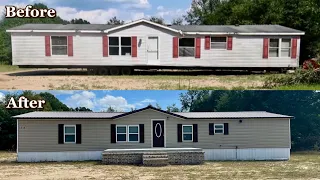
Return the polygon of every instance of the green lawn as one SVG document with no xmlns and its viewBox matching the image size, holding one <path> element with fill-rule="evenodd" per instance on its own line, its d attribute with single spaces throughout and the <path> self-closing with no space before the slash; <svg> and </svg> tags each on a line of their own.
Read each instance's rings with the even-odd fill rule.
<svg viewBox="0 0 320 180">
<path fill-rule="evenodd" d="M 284 86 L 276 87 L 273 89 L 280 90 L 320 90 L 320 84 L 317 84 L 313 85 L 300 85 Z"/>
<path fill-rule="evenodd" d="M 181 179 L 186 180 L 202 179 L 200 180 L 223 179 L 286 179 L 290 180 L 295 179 L 320 179 L 320 152 L 312 152 L 292 153 L 290 161 L 228 161 L 224 162 L 218 161 L 206 162 L 202 165 L 180 165 L 161 167 L 148 167 L 129 165 L 104 165 L 99 162 L 65 162 L 25 163 L 18 163 L 14 162 L 15 153 L 0 152 L 0 179 L 128 179 L 169 180 Z"/>
<path fill-rule="evenodd" d="M 21 70 L 18 66 L 6 65 L 1 65 L 0 63 L 0 72 L 11 72 L 19 70 Z"/>
</svg>

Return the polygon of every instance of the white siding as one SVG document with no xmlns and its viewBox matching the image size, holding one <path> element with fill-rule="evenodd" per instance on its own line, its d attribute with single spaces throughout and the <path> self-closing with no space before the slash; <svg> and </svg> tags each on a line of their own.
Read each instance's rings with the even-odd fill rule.
<svg viewBox="0 0 320 180">
<path fill-rule="evenodd" d="M 182 57 L 175 59 L 173 57 L 173 36 L 180 36 L 170 31 L 160 29 L 147 24 L 140 24 L 110 33 L 108 36 L 138 36 L 138 58 L 133 58 L 130 56 L 116 56 L 102 57 L 102 34 L 89 34 L 71 33 L 67 34 L 51 33 L 12 33 L 13 65 L 99 65 L 103 66 L 112 65 L 148 65 L 147 54 L 147 40 L 148 36 L 159 36 L 159 55 L 160 59 L 159 66 L 185 66 L 208 67 L 298 67 L 299 51 L 297 59 L 285 58 L 274 58 L 262 59 L 263 40 L 264 36 L 233 36 L 233 50 L 205 50 L 205 40 L 202 36 L 201 43 L 201 59 L 197 59 L 192 57 Z M 44 35 L 74 35 L 74 57 L 62 56 L 57 56 L 45 57 L 45 44 Z M 298 42 L 298 50 L 300 47 L 300 39 Z M 281 36 L 272 36 L 278 38 Z M 286 37 L 292 38 L 290 35 Z"/>
</svg>

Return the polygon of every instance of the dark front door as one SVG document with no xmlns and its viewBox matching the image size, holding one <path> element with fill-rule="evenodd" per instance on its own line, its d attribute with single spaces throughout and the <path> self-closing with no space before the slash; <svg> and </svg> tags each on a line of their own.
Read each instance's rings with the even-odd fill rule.
<svg viewBox="0 0 320 180">
<path fill-rule="evenodd" d="M 164 121 L 153 121 L 153 147 L 164 147 L 164 131 L 165 133 Z"/>
</svg>

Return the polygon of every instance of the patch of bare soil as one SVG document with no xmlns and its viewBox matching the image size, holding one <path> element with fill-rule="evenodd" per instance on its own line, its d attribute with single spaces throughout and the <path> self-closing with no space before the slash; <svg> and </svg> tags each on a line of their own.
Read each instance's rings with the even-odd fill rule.
<svg viewBox="0 0 320 180">
<path fill-rule="evenodd" d="M 137 73 L 131 76 L 99 76 L 87 75 L 86 71 L 76 70 L 23 70 L 25 71 L 5 72 L 0 73 L 0 89 L 39 90 L 51 90 L 55 89 L 64 90 L 82 90 L 86 89 L 95 90 L 99 89 L 126 90 L 137 90 L 156 89 L 165 90 L 188 89 L 234 89 L 239 88 L 243 89 L 258 88 L 263 86 L 263 75 L 233 74 L 212 74 L 212 72 L 190 73 L 186 72 L 182 73 L 164 72 L 157 72 Z"/>
</svg>

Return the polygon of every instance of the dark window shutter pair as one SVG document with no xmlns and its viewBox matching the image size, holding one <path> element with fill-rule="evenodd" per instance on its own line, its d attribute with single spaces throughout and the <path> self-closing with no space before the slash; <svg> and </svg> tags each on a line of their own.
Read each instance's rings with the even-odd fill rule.
<svg viewBox="0 0 320 180">
<path fill-rule="evenodd" d="M 58 144 L 64 144 L 64 124 L 59 124 L 58 127 Z M 81 124 L 77 124 L 76 127 L 76 144 L 81 144 L 82 142 L 81 143 L 82 137 L 82 129 Z"/>
<path fill-rule="evenodd" d="M 198 142 L 198 124 L 193 124 L 193 142 Z M 177 127 L 177 132 L 178 142 L 182 142 L 182 124 L 178 124 Z"/>
<path fill-rule="evenodd" d="M 116 143 L 116 124 L 111 124 L 111 143 Z M 144 143 L 144 124 L 139 124 L 139 135 L 140 143 Z"/>
<path fill-rule="evenodd" d="M 209 123 L 209 135 L 214 135 L 215 134 L 214 131 L 214 123 Z M 229 130 L 228 123 L 224 123 L 224 135 L 228 135 L 229 134 Z"/>
</svg>

